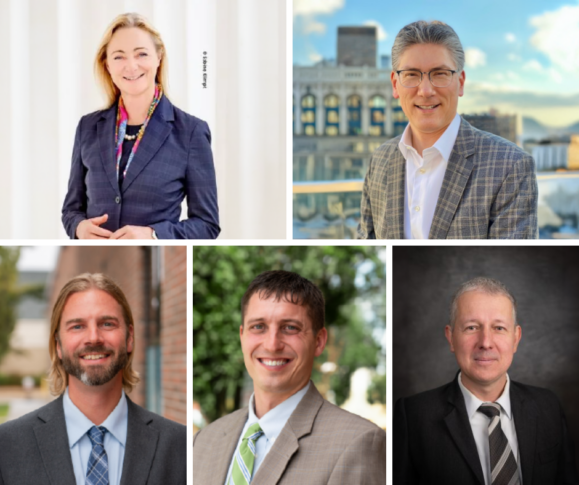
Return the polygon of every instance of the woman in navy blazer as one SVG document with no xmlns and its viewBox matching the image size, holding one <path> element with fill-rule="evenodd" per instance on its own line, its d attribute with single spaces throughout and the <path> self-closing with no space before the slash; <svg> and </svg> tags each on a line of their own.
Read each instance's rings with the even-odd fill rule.
<svg viewBox="0 0 579 485">
<path fill-rule="evenodd" d="M 164 46 L 158 32 L 139 14 L 123 14 L 116 18 L 106 32 L 95 61 L 95 69 L 106 91 L 110 108 L 81 117 L 76 133 L 68 191 L 62 208 L 62 220 L 69 238 L 128 239 L 214 239 L 219 233 L 217 194 L 209 128 L 205 122 L 180 110 L 169 101 L 164 93 L 166 57 Z M 183 198 L 187 198 L 188 218 L 179 222 Z"/>
</svg>

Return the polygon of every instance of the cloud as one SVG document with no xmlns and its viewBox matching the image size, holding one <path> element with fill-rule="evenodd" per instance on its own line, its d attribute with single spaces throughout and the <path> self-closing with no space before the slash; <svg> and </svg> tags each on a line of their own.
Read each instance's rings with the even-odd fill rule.
<svg viewBox="0 0 579 485">
<path fill-rule="evenodd" d="M 516 80 L 515 81 L 520 79 L 520 76 L 516 73 L 512 71 L 507 71 L 506 75 L 508 79 L 512 80 Z"/>
<path fill-rule="evenodd" d="M 310 16 L 322 14 L 331 14 L 344 7 L 345 0 L 293 0 L 293 14 L 294 18 L 299 15 L 304 16 Z"/>
<path fill-rule="evenodd" d="M 308 35 L 313 33 L 323 35 L 326 31 L 326 25 L 323 23 L 318 21 L 311 17 L 305 17 L 303 22 L 302 29 L 303 34 Z"/>
<path fill-rule="evenodd" d="M 469 104 L 489 105 L 508 104 L 518 109 L 535 108 L 553 108 L 575 106 L 579 106 L 579 93 L 570 95 L 566 95 L 555 93 L 539 93 L 503 84 L 477 83 L 472 82 L 466 87 L 465 98 L 469 97 Z"/>
<path fill-rule="evenodd" d="M 376 27 L 377 29 L 377 37 L 378 41 L 383 41 L 387 39 L 387 33 L 384 29 L 382 25 L 378 22 L 374 20 L 368 20 L 363 23 L 363 25 L 372 26 Z"/>
<path fill-rule="evenodd" d="M 516 42 L 516 38 L 515 34 L 511 33 L 506 33 L 505 35 L 505 39 L 508 43 L 512 43 Z"/>
<path fill-rule="evenodd" d="M 322 60 L 323 59 L 321 55 L 317 52 L 311 52 L 308 56 L 309 60 L 314 63 L 316 63 Z"/>
<path fill-rule="evenodd" d="M 465 63 L 467 67 L 475 68 L 486 65 L 486 54 L 481 50 L 477 48 L 467 48 L 465 51 Z"/>
<path fill-rule="evenodd" d="M 560 72 L 552 67 L 548 69 L 548 72 L 552 79 L 555 83 L 560 84 L 563 82 L 563 76 L 559 73 Z"/>
<path fill-rule="evenodd" d="M 509 53 L 507 56 L 508 60 L 515 62 L 520 62 L 522 59 L 520 55 L 513 53 Z"/>
<path fill-rule="evenodd" d="M 566 72 L 579 72 L 579 5 L 570 6 L 566 5 L 557 10 L 551 11 L 532 17 L 529 21 L 530 25 L 535 27 L 536 31 L 531 37 L 530 42 L 537 50 L 545 54 L 550 60 L 553 65 Z"/>
<path fill-rule="evenodd" d="M 532 59 L 527 62 L 523 65 L 523 69 L 527 70 L 532 71 L 542 72 L 544 69 L 542 65 L 536 59 Z"/>
</svg>

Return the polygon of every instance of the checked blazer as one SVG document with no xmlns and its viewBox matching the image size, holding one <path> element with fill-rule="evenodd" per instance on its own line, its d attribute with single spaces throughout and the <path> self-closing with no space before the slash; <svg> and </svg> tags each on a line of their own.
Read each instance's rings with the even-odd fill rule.
<svg viewBox="0 0 579 485">
<path fill-rule="evenodd" d="M 341 409 L 325 401 L 312 383 L 308 391 L 292 414 L 253 478 L 251 485 L 386 485 L 386 436 L 384 431 L 369 421 Z M 214 422 L 195 435 L 193 446 L 193 483 L 206 485 L 224 485 L 229 467 L 241 433 L 247 420 L 248 410 L 244 408 Z"/>
<path fill-rule="evenodd" d="M 81 118 L 76 132 L 68 190 L 62 209 L 62 221 L 69 238 L 75 239 L 77 226 L 82 220 L 108 214 L 109 218 L 101 227 L 113 231 L 127 225 L 148 226 L 154 229 L 159 239 L 214 239 L 220 233 L 215 173 L 210 143 L 211 137 L 208 125 L 203 121 L 180 110 L 163 95 L 151 118 L 120 190 L 117 181 L 115 149 L 114 143 L 117 109 L 117 103 L 108 109 L 89 114 Z M 187 201 L 187 219 L 179 221 L 183 199 Z"/>
<path fill-rule="evenodd" d="M 459 132 L 448 162 L 428 239 L 532 239 L 538 237 L 537 213 L 538 192 L 534 162 L 531 156 L 512 143 L 500 137 L 474 128 L 462 118 Z M 358 237 L 362 239 L 404 239 L 405 182 L 406 162 L 398 146 L 401 135 L 386 142 L 374 152 L 363 186 L 360 223 L 358 229 Z"/>
<path fill-rule="evenodd" d="M 457 375 L 453 382 L 439 388 L 397 400 L 393 416 L 393 485 L 451 484 L 470 485 L 484 485 L 483 473 L 464 399 L 459 387 Z M 575 464 L 573 444 L 569 436 L 564 415 L 556 396 L 549 390 L 521 384 L 511 380 L 510 389 L 511 408 L 516 431 L 522 475 L 522 484 L 527 485 L 579 485 L 579 480 Z"/>
<path fill-rule="evenodd" d="M 62 396 L 50 403 L 18 419 L 0 425 L 0 485 L 76 485 L 63 408 Z M 186 485 L 186 427 L 148 411 L 135 404 L 127 396 L 128 412 L 127 439 L 120 485 Z"/>
</svg>

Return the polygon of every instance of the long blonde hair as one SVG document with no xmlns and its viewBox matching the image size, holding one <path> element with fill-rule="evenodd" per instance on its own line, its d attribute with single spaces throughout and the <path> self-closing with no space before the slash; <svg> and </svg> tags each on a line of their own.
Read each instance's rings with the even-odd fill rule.
<svg viewBox="0 0 579 485">
<path fill-rule="evenodd" d="M 68 281 L 61 290 L 54 305 L 51 317 L 51 325 L 49 341 L 49 353 L 51 360 L 51 365 L 48 378 L 51 393 L 57 396 L 63 394 L 68 384 L 68 376 L 57 353 L 57 342 L 60 322 L 64 308 L 68 299 L 72 294 L 95 289 L 104 291 L 116 300 L 121 307 L 128 333 L 130 328 L 134 328 L 134 323 L 132 313 L 126 297 L 118 285 L 106 275 L 98 273 L 84 273 Z M 128 356 L 127 364 L 123 370 L 123 387 L 128 394 L 139 381 L 139 374 L 132 369 L 133 351 Z M 135 337 L 133 331 L 133 343 Z"/>
<path fill-rule="evenodd" d="M 119 89 L 113 82 L 106 65 L 107 55 L 107 49 L 112 37 L 117 30 L 124 28 L 129 28 L 134 27 L 139 28 L 149 33 L 152 39 L 159 57 L 160 61 L 156 76 L 156 82 L 161 85 L 165 96 L 167 92 L 167 57 L 165 47 L 159 32 L 150 24 L 146 18 L 137 13 L 125 13 L 116 17 L 108 27 L 105 32 L 98 49 L 94 64 L 95 75 L 98 81 L 105 93 L 107 98 L 107 107 L 111 107 L 118 99 L 120 95 Z"/>
</svg>

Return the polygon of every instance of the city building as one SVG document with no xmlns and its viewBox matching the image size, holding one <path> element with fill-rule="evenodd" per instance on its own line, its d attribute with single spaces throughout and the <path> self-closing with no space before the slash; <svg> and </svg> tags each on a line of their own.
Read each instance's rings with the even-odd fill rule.
<svg viewBox="0 0 579 485">
<path fill-rule="evenodd" d="M 570 143 L 568 149 L 568 168 L 571 170 L 579 170 L 579 135 L 570 135 Z"/>
<path fill-rule="evenodd" d="M 140 375 L 141 381 L 130 394 L 131 400 L 152 411 L 183 424 L 187 424 L 186 365 L 187 361 L 186 302 L 186 248 L 177 246 L 156 246 L 134 247 L 129 246 L 99 247 L 63 246 L 53 276 L 50 291 L 50 309 L 62 286 L 73 277 L 85 272 L 99 272 L 107 274 L 121 287 L 126 296 L 132 311 L 135 325 L 135 348 L 133 366 Z"/>
<path fill-rule="evenodd" d="M 461 114 L 462 118 L 464 119 L 476 128 L 499 136 L 508 140 L 516 144 L 518 143 L 517 130 L 517 115 L 501 115 L 495 110 L 491 109 L 489 113 L 475 114 Z"/>
<path fill-rule="evenodd" d="M 364 26 L 356 26 L 352 27 L 339 27 L 337 39 L 337 61 L 338 65 L 354 67 L 361 67 L 365 66 L 372 67 L 376 67 L 377 51 L 377 38 L 376 27 Z"/>
</svg>

